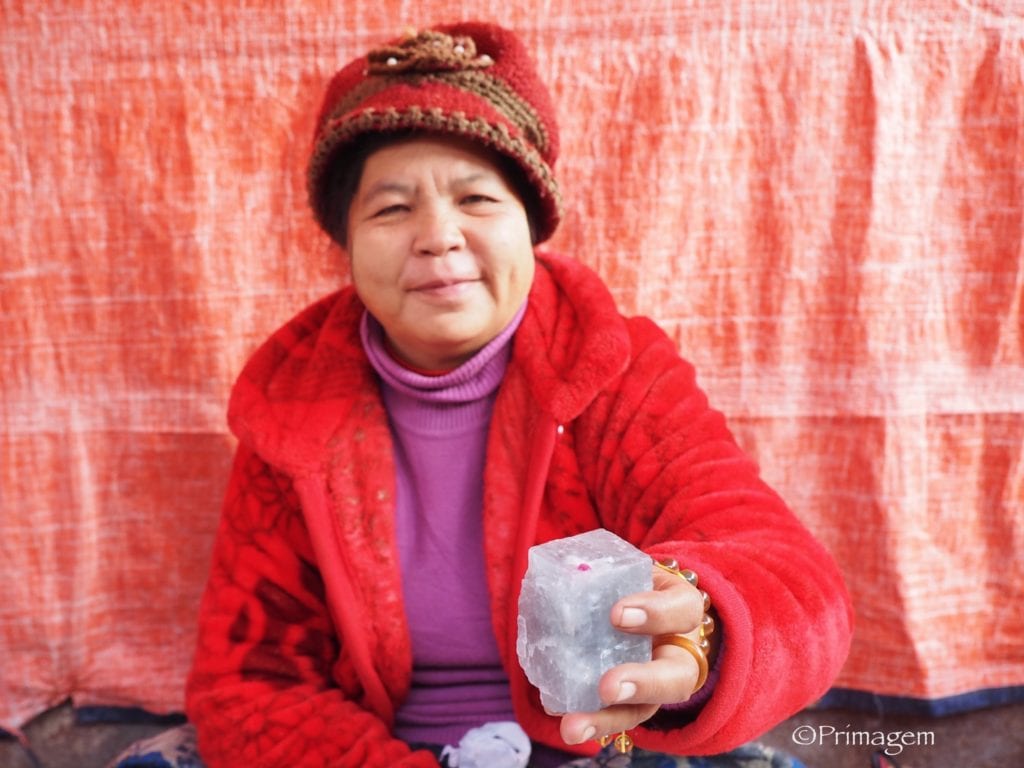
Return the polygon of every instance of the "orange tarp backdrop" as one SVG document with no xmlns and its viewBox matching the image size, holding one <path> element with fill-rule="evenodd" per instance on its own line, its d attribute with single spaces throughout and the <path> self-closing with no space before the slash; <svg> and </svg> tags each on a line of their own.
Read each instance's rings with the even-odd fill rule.
<svg viewBox="0 0 1024 768">
<path fill-rule="evenodd" d="M 349 58 L 411 26 L 468 15 L 496 20 L 522 32 L 552 89 L 564 132 L 560 173 L 569 213 L 552 246 L 573 253 L 604 275 L 625 312 L 653 315 L 697 366 L 705 389 L 794 509 L 834 551 L 849 580 L 859 619 L 855 644 L 838 686 L 885 695 L 931 699 L 1024 683 L 1024 260 L 1024 26 L 1020 4 L 991 2 L 760 2 L 629 0 L 295 2 L 84 0 L 0 3 L 0 725 L 11 728 L 70 695 L 77 704 L 139 705 L 159 712 L 179 710 L 195 632 L 193 624 L 233 445 L 222 417 L 231 381 L 257 342 L 296 311 L 343 280 L 342 257 L 315 228 L 305 205 L 303 172 L 315 113 L 327 77 Z"/>
</svg>

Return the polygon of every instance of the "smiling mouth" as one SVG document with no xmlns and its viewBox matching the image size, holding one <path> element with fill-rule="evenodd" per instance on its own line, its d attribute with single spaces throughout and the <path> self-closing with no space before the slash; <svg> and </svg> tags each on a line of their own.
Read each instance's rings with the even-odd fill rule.
<svg viewBox="0 0 1024 768">
<path fill-rule="evenodd" d="M 414 286 L 411 290 L 412 292 L 430 295 L 453 295 L 459 293 L 469 286 L 479 281 L 475 279 L 466 278 L 464 279 L 442 280 L 432 281 Z"/>
</svg>

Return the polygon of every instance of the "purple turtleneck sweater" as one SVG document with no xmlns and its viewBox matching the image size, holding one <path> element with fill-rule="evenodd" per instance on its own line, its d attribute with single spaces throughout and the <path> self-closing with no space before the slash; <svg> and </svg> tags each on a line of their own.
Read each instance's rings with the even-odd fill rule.
<svg viewBox="0 0 1024 768">
<path fill-rule="evenodd" d="M 381 388 L 393 438 L 397 480 L 396 532 L 413 657 L 412 689 L 396 714 L 395 735 L 409 743 L 456 744 L 467 730 L 491 721 L 514 720 L 507 676 L 502 666 L 492 626 L 483 548 L 482 499 L 486 443 L 494 402 L 511 353 L 511 339 L 523 315 L 525 304 L 505 329 L 473 357 L 450 372 L 435 376 L 418 374 L 395 361 L 387 349 L 382 328 L 370 314 L 364 315 L 361 330 L 364 349 L 381 380 Z"/>
</svg>

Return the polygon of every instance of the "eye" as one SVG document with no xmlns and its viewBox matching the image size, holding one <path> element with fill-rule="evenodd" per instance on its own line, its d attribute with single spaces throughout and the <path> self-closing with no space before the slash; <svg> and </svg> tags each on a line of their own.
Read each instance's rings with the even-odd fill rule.
<svg viewBox="0 0 1024 768">
<path fill-rule="evenodd" d="M 483 193 L 471 193 L 462 197 L 460 202 L 464 205 L 477 205 L 498 202 L 496 198 L 490 195 Z"/>
<path fill-rule="evenodd" d="M 379 209 L 372 214 L 372 218 L 381 218 L 401 213 L 408 210 L 408 206 L 403 204 L 395 203 L 383 207 Z"/>
</svg>

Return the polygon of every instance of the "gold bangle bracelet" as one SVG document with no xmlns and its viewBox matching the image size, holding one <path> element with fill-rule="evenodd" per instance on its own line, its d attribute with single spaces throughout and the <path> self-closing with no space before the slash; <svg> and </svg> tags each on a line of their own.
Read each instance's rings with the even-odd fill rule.
<svg viewBox="0 0 1024 768">
<path fill-rule="evenodd" d="M 658 647 L 662 645 L 672 644 L 689 652 L 697 662 L 699 670 L 697 682 L 690 695 L 694 694 L 702 688 L 706 681 L 709 673 L 709 665 L 707 657 L 700 645 L 684 635 L 672 634 L 659 636 L 653 646 Z"/>
</svg>

